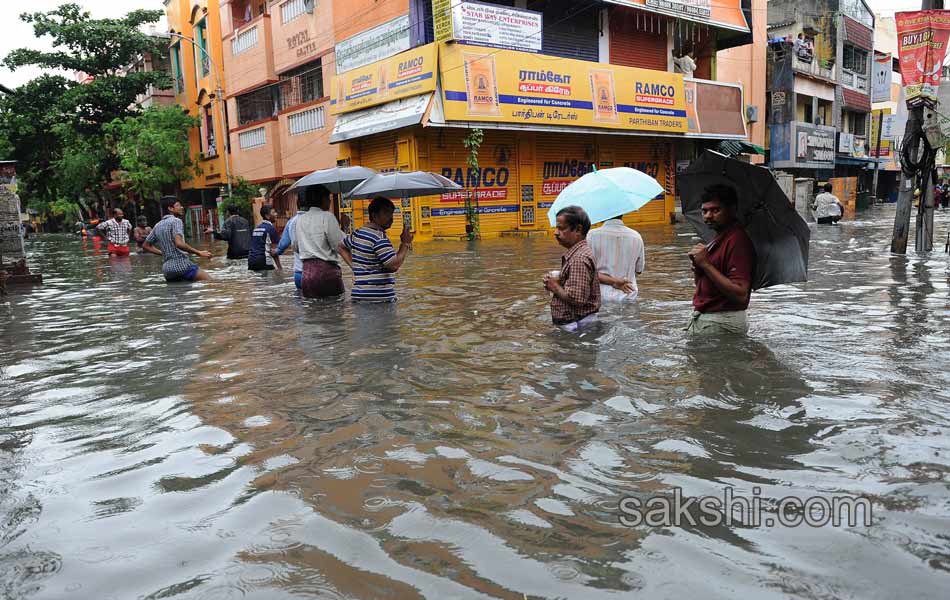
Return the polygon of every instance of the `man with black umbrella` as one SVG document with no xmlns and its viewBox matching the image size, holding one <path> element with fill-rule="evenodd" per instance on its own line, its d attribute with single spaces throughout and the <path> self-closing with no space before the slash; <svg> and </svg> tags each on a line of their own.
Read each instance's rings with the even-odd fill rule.
<svg viewBox="0 0 950 600">
<path fill-rule="evenodd" d="M 736 190 L 729 185 L 718 184 L 707 187 L 703 192 L 701 209 L 703 220 L 717 235 L 709 244 L 698 244 L 688 253 L 695 275 L 694 310 L 688 330 L 695 334 L 735 333 L 744 334 L 748 329 L 746 314 L 750 299 L 753 272 L 756 262 L 755 249 L 749 237 L 737 221 L 736 212 L 738 201 Z"/>
</svg>

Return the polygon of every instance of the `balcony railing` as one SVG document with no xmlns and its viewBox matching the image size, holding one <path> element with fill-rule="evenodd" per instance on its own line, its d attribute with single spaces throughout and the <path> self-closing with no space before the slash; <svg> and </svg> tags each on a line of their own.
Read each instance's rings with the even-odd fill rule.
<svg viewBox="0 0 950 600">
<path fill-rule="evenodd" d="M 232 54 L 236 56 L 254 47 L 258 44 L 258 26 L 254 24 L 254 26 L 237 34 L 232 41 Z"/>
<path fill-rule="evenodd" d="M 839 82 L 843 85 L 857 89 L 861 91 L 867 92 L 868 88 L 868 77 L 846 69 L 842 69 Z"/>
<path fill-rule="evenodd" d="M 793 54 L 793 70 L 800 73 L 806 74 L 825 79 L 830 81 L 834 81 L 832 69 L 821 66 L 821 61 L 815 57 L 811 57 L 811 60 L 805 60 L 803 57 Z"/>
</svg>

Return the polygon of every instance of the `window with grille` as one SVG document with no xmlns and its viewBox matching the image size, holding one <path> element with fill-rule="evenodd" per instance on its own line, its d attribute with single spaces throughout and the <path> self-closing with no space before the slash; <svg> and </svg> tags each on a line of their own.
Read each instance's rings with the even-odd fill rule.
<svg viewBox="0 0 950 600">
<path fill-rule="evenodd" d="M 236 100 L 239 126 L 266 119 L 276 116 L 279 106 L 278 90 L 276 86 L 269 86 L 238 96 Z"/>
<path fill-rule="evenodd" d="M 325 124 L 324 106 L 320 106 L 298 113 L 289 116 L 288 123 L 290 135 L 296 135 L 313 131 L 323 129 Z"/>
<path fill-rule="evenodd" d="M 847 115 L 850 133 L 861 136 L 865 135 L 867 123 L 866 119 L 867 115 L 866 113 L 848 112 Z"/>
<path fill-rule="evenodd" d="M 197 42 L 196 52 L 198 56 L 196 58 L 200 65 L 200 69 L 201 77 L 205 77 L 209 74 L 210 70 L 208 53 L 207 34 L 207 25 L 206 20 L 203 20 L 195 26 L 195 35 Z"/>
<path fill-rule="evenodd" d="M 171 61 L 175 93 L 180 94 L 184 92 L 184 80 L 181 59 L 180 43 L 175 43 L 171 49 Z"/>
<path fill-rule="evenodd" d="M 863 50 L 846 44 L 843 49 L 843 68 L 859 74 L 867 74 L 867 64 L 868 52 Z"/>
<path fill-rule="evenodd" d="M 315 0 L 287 0 L 280 7 L 282 23 L 286 24 L 308 11 L 308 3 L 310 6 L 310 11 L 312 12 Z"/>
<path fill-rule="evenodd" d="M 279 85 L 281 104 L 281 109 L 284 110 L 323 98 L 324 94 L 322 68 L 321 60 L 318 59 L 279 76 L 281 80 Z"/>
<path fill-rule="evenodd" d="M 239 147 L 243 150 L 257 148 L 266 145 L 266 132 L 264 127 L 259 127 L 248 131 L 240 132 L 238 136 L 239 140 Z"/>
</svg>

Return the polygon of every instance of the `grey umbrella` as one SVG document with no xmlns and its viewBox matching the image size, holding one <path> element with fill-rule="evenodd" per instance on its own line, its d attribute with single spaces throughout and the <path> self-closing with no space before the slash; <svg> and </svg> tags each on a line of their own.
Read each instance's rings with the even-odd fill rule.
<svg viewBox="0 0 950 600">
<path fill-rule="evenodd" d="M 337 167 L 315 171 L 303 177 L 292 185 L 288 191 L 319 185 L 324 185 L 331 193 L 344 194 L 350 191 L 364 181 L 377 173 L 375 170 L 360 166 L 352 166 L 350 167 Z"/>
<path fill-rule="evenodd" d="M 451 180 L 437 174 L 423 171 L 413 172 L 394 172 L 378 173 L 365 181 L 352 190 L 348 195 L 349 198 L 360 199 L 372 198 L 378 196 L 407 199 L 413 197 L 441 194 L 463 188 Z"/>
<path fill-rule="evenodd" d="M 682 200 L 683 214 L 706 243 L 711 242 L 717 234 L 704 224 L 701 212 L 701 196 L 706 187 L 715 184 L 727 184 L 737 189 L 739 202 L 737 214 L 739 222 L 751 239 L 757 254 L 756 267 L 752 285 L 753 289 L 807 280 L 810 228 L 794 208 L 769 169 L 734 159 L 707 149 L 700 157 L 692 162 L 685 172 L 678 176 L 677 181 Z"/>
</svg>

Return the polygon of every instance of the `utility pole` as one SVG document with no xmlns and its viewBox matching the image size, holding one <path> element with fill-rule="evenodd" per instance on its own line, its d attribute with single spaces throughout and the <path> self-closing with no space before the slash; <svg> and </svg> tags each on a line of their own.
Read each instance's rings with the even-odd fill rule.
<svg viewBox="0 0 950 600">
<path fill-rule="evenodd" d="M 876 203 L 878 195 L 877 193 L 881 158 L 881 144 L 884 110 L 880 109 L 878 117 L 875 156 L 876 160 L 872 186 L 872 202 Z"/>
<path fill-rule="evenodd" d="M 891 253 L 905 254 L 908 240 L 911 210 L 913 202 L 915 187 L 921 186 L 921 200 L 918 212 L 916 246 L 920 246 L 923 235 L 923 215 L 921 211 L 925 211 L 926 197 L 930 194 L 932 204 L 932 193 L 927 195 L 928 183 L 933 165 L 929 164 L 922 166 L 921 170 L 909 177 L 902 170 L 893 231 L 891 249 Z M 902 146 L 914 135 L 922 130 L 924 107 L 910 109 L 903 139 Z M 921 0 L 921 10 L 943 9 L 943 0 Z M 915 163 L 918 159 L 919 147 L 910 148 L 911 158 Z"/>
</svg>

